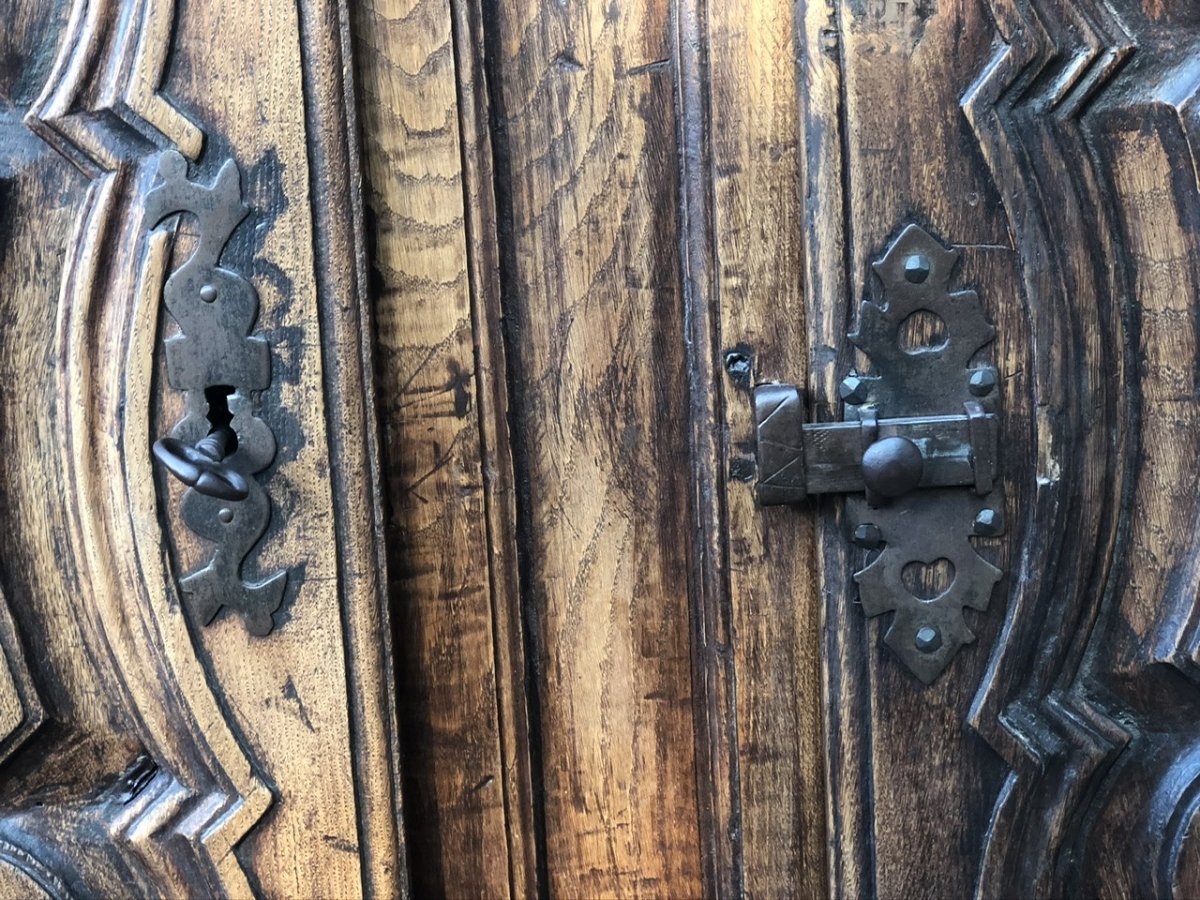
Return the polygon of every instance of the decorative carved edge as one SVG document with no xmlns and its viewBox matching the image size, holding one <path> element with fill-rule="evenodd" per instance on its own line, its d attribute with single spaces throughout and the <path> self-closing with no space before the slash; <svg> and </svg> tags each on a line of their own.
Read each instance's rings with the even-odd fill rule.
<svg viewBox="0 0 1200 900">
<path fill-rule="evenodd" d="M 982 857 L 977 890 L 1051 894 L 1064 889 L 1052 885 L 1064 873 L 1057 860 L 1089 785 L 1133 738 L 1126 725 L 1080 690 L 1082 648 L 1102 614 L 1103 583 L 1058 582 L 1053 573 L 1066 569 L 1057 540 L 1048 540 L 1021 554 L 1002 634 L 974 700 L 968 723 L 1012 768 L 1007 785 L 996 799 Z M 1062 153 L 1055 164 L 1068 163 L 1082 172 L 1072 189 L 1082 197 L 1095 174 L 1080 116 L 1137 50 L 1137 42 L 1107 0 L 1087 0 L 1075 5 L 987 0 L 998 36 L 995 52 L 960 103 L 1006 207 L 1018 248 L 1047 249 L 1046 262 L 1025 268 L 1023 278 L 1029 294 L 1042 300 L 1028 311 L 1032 329 L 1043 336 L 1060 335 L 1057 324 L 1069 316 L 1058 300 L 1071 294 L 1057 250 L 1066 243 L 1052 224 L 1054 207 L 1071 208 L 1074 198 L 1054 197 L 1037 176 L 1036 164 L 1048 146 Z M 1077 412 L 1062 395 L 1076 371 L 1035 367 L 1029 374 L 1031 403 L 1045 414 L 1034 418 L 1034 444 L 1042 451 L 1060 444 L 1059 428 L 1069 428 Z M 1060 536 L 1068 527 L 1058 511 L 1065 488 L 1051 459 L 1039 458 L 1038 465 L 1046 473 L 1024 497 L 1028 534 Z M 1075 539 L 1089 553 L 1110 543 L 1123 529 L 1123 513 L 1111 514 L 1107 532 Z M 1073 622 L 1071 640 L 1059 640 L 1053 629 L 1035 635 L 1050 610 L 1058 621 Z M 1085 226 L 1101 245 L 1110 243 L 1104 203 L 1093 207 L 1101 216 Z M 1125 472 L 1112 481 L 1104 503 L 1117 510 Z M 1037 128 L 1033 142 L 1017 118 L 1024 115 Z M 1083 294 L 1113 290 L 1102 281 Z M 1061 63 L 1060 77 L 1041 77 Z M 1110 577 L 1101 566 L 1096 577 Z M 1109 262 L 1111 279 L 1118 268 Z"/>
<path fill-rule="evenodd" d="M 26 124 L 91 178 L 99 171 L 114 171 L 122 161 L 145 153 L 145 145 L 174 145 L 193 160 L 199 155 L 204 140 L 201 130 L 157 92 L 169 49 L 174 20 L 174 0 L 132 0 L 133 8 L 119 0 L 75 0 L 65 36 L 44 89 L 25 115 Z"/>
<path fill-rule="evenodd" d="M 7 599 L 0 592 L 0 765 L 6 760 L 38 729 L 45 719 L 45 713 L 26 662 Z"/>
<path fill-rule="evenodd" d="M 69 523 L 69 545 L 87 588 L 81 611 L 89 644 L 107 653 L 139 723 L 139 735 L 155 763 L 187 787 L 188 804 L 172 803 L 149 809 L 141 827 L 122 832 L 115 824 L 111 834 L 157 866 L 164 884 L 174 883 L 163 850 L 173 832 L 205 848 L 221 890 L 236 895 L 250 888 L 232 850 L 271 803 L 271 792 L 255 773 L 253 763 L 230 728 L 202 666 L 164 559 L 149 445 L 154 349 L 157 340 L 158 292 L 169 256 L 166 234 L 148 242 L 144 256 L 136 251 L 141 226 L 137 198 L 146 185 L 124 168 L 93 185 L 66 270 L 59 307 L 59 402 L 68 435 L 61 452 L 74 503 Z M 120 441 L 96 441 L 101 434 L 120 434 Z"/>
<path fill-rule="evenodd" d="M 133 10 L 115 0 L 75 0 L 66 34 L 46 86 L 25 117 L 26 125 L 92 179 L 65 265 L 58 306 L 57 351 L 57 407 L 65 429 L 60 460 L 73 504 L 68 510 L 67 545 L 79 569 L 81 629 L 96 659 L 108 659 L 149 756 L 176 788 L 147 794 L 154 799 L 137 819 L 112 818 L 107 825 L 117 850 L 124 845 L 131 861 L 152 872 L 168 893 L 195 890 L 198 877 L 224 895 L 247 896 L 253 892 L 233 849 L 268 809 L 273 797 L 233 730 L 201 664 L 162 551 L 149 441 L 159 291 L 166 273 L 168 236 L 160 233 L 141 241 L 141 202 L 150 186 L 149 156 L 159 144 L 174 144 L 190 157 L 198 156 L 204 139 L 199 129 L 156 93 L 174 24 L 173 0 L 135 0 Z"/>
</svg>

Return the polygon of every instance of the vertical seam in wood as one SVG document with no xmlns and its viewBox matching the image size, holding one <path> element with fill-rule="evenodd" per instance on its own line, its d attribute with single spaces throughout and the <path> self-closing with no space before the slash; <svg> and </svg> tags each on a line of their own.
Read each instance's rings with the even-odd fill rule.
<svg viewBox="0 0 1200 900">
<path fill-rule="evenodd" d="M 870 702 L 870 681 L 866 660 L 870 651 L 869 632 L 864 616 L 853 620 L 854 633 L 849 643 L 861 652 L 856 662 L 861 670 L 861 708 L 854 712 L 854 721 L 862 725 L 854 729 L 852 739 L 861 741 L 860 771 L 857 786 L 862 803 L 864 832 L 859 841 L 865 858 L 858 862 L 865 896 L 877 897 L 875 854 L 875 799 L 872 720 Z M 839 73 L 838 139 L 841 156 L 841 176 L 843 245 L 842 249 L 843 283 L 847 292 L 844 302 L 843 335 L 853 330 L 856 314 L 856 297 L 860 288 L 853 263 L 856 243 L 852 204 L 849 104 L 848 67 L 845 36 L 847 32 L 843 2 L 833 0 L 837 34 L 837 65 Z M 842 542 L 844 529 L 841 525 L 842 500 L 838 500 L 839 507 L 835 522 L 825 533 L 826 538 Z M 823 699 L 827 715 L 833 720 L 842 708 L 838 698 L 830 694 Z M 852 363 L 853 352 L 844 340 L 839 358 L 842 364 Z M 831 831 L 828 838 L 832 845 L 838 838 L 838 832 Z M 835 602 L 831 594 L 825 592 L 825 605 Z M 829 790 L 826 802 L 832 805 L 833 791 Z M 827 621 L 833 618 L 826 609 Z"/>
<path fill-rule="evenodd" d="M 361 469 L 370 482 L 371 514 L 376 572 L 373 595 L 379 614 L 379 643 L 376 660 L 380 667 L 381 713 L 385 718 L 390 796 L 374 800 L 390 804 L 395 838 L 393 847 L 381 849 L 395 852 L 393 884 L 401 896 L 408 897 L 408 865 L 403 823 L 397 738 L 398 728 L 385 554 L 379 535 L 383 534 L 378 423 L 374 408 L 373 323 L 365 290 L 365 241 L 357 133 L 352 66 L 348 45 L 350 26 L 345 0 L 333 0 L 340 39 L 332 42 L 340 57 L 341 94 L 340 115 L 335 107 L 337 129 L 344 138 L 344 172 L 351 213 L 347 228 L 353 260 L 354 283 L 345 292 L 355 300 L 361 386 L 351 399 L 360 406 L 364 443 Z M 328 159 L 317 142 L 311 141 L 311 130 L 320 118 L 308 57 L 316 41 L 313 35 L 314 12 L 304 0 L 297 0 L 297 19 L 301 36 L 300 46 L 302 101 L 306 107 L 305 132 L 312 163 L 309 167 L 314 244 L 313 275 L 318 297 L 327 296 L 329 253 L 317 236 L 328 231 L 330 222 L 337 220 L 329 208 Z M 346 512 L 338 498 L 346 498 L 341 466 L 332 464 L 333 460 L 347 457 L 339 427 L 326 427 L 326 442 L 330 459 L 329 472 L 333 496 L 334 530 L 340 550 L 336 576 L 347 678 L 347 713 L 352 740 L 364 741 L 362 717 L 369 710 L 360 708 L 355 674 L 361 667 L 357 656 L 364 648 L 355 646 L 344 570 L 347 560 L 341 557 L 348 543 Z M 387 869 L 387 863 L 372 865 L 367 840 L 372 830 L 365 818 L 367 805 L 359 755 L 355 751 L 352 764 L 362 886 L 367 897 L 383 892 L 386 886 L 374 884 L 373 872 Z M 337 346 L 329 338 L 336 330 L 328 297 L 325 303 L 318 302 L 318 329 L 326 398 L 341 397 Z M 325 404 L 327 426 L 330 405 Z"/>
<path fill-rule="evenodd" d="M 806 228 L 804 254 L 808 288 L 806 302 L 819 333 L 812 336 L 810 379 L 814 374 L 813 405 L 826 412 L 836 412 L 835 384 L 852 357 L 845 340 L 855 308 L 852 260 L 846 58 L 841 0 L 799 0 L 795 9 L 800 134 Z M 871 796 L 870 741 L 842 723 L 868 720 L 863 710 L 844 711 L 843 704 L 869 701 L 866 696 L 844 698 L 843 670 L 847 648 L 858 655 L 854 662 L 865 667 L 866 626 L 861 615 L 845 621 L 834 605 L 849 602 L 849 597 L 834 597 L 824 583 L 833 569 L 846 570 L 841 518 L 833 501 L 826 501 L 816 508 L 817 578 L 821 579 L 819 618 L 822 704 L 826 879 L 830 896 L 874 896 L 873 847 Z M 820 57 L 827 57 L 838 86 L 827 98 L 810 88 L 808 72 L 821 66 Z M 849 765 L 845 741 L 857 741 L 859 775 L 848 788 L 855 800 L 852 810 L 844 809 L 841 799 L 847 787 L 844 771 Z M 825 250 L 818 216 L 834 220 L 827 237 L 841 240 L 841 247 Z M 840 169 L 835 180 L 822 178 L 826 155 L 836 155 Z M 832 324 L 828 307 L 843 305 L 842 321 Z M 822 345 L 827 342 L 839 349 L 833 362 L 826 360 Z M 832 122 L 837 133 L 827 138 L 822 113 Z M 827 31 L 837 40 L 835 49 L 826 45 Z M 846 839 L 847 821 L 853 831 Z"/>
<path fill-rule="evenodd" d="M 500 664 L 502 642 L 511 637 L 502 628 L 506 623 L 518 628 L 517 643 L 524 646 L 518 595 L 516 617 L 501 616 L 501 605 L 512 600 L 502 596 L 502 579 L 506 587 L 514 581 L 520 596 L 520 572 L 513 578 L 501 578 L 496 553 L 498 545 L 510 561 L 520 560 L 515 525 L 496 504 L 496 483 L 512 485 L 513 477 L 511 437 L 505 454 L 499 445 L 503 439 L 498 432 L 495 447 L 488 446 L 489 418 L 499 419 L 502 396 L 509 378 L 504 346 L 483 347 L 483 336 L 489 327 L 487 302 L 475 254 L 469 248 L 487 243 L 500 253 L 498 229 L 489 229 L 471 195 L 472 186 L 492 194 L 493 209 L 496 213 L 496 172 L 494 164 L 489 167 L 490 182 L 479 176 L 468 157 L 468 141 L 479 139 L 490 155 L 492 141 L 486 117 L 490 112 L 488 75 L 483 65 L 471 65 L 471 72 L 482 84 L 485 106 L 482 132 L 476 116 L 467 121 L 463 91 L 463 54 L 471 52 L 474 42 L 461 32 L 472 24 L 460 22 L 461 2 L 452 0 L 450 21 L 460 145 L 464 219 L 464 238 L 468 255 L 467 278 L 471 308 L 481 469 L 484 485 L 484 521 L 488 547 L 487 561 L 495 678 L 496 712 L 499 733 L 502 798 L 508 841 L 508 884 L 510 898 L 524 897 L 530 882 L 538 886 L 538 857 L 546 855 L 534 835 L 534 871 L 519 872 L 518 867 L 527 867 L 528 860 L 517 854 L 512 832 L 526 828 L 526 821 L 535 815 L 531 804 L 525 816 L 513 810 L 513 797 L 519 790 L 522 802 L 530 799 L 527 795 L 532 769 L 530 752 L 519 759 L 510 758 L 510 745 L 518 755 L 522 743 L 515 732 L 529 733 L 528 709 L 521 724 L 506 716 L 505 691 L 517 691 L 519 685 L 505 681 L 510 669 Z M 488 375 L 484 354 L 489 353 L 492 370 Z M 496 289 L 493 303 L 501 305 L 501 291 Z M 482 20 L 474 20 L 479 30 L 486 32 Z M 513 702 L 523 705 L 524 695 Z M 524 653 L 518 661 L 524 666 Z"/>
<path fill-rule="evenodd" d="M 849 107 L 848 66 L 845 36 L 847 32 L 843 3 L 833 0 L 837 33 L 837 58 L 839 99 L 837 120 L 839 149 L 841 154 L 841 205 L 843 236 L 842 251 L 843 283 L 847 292 L 844 302 L 843 334 L 849 334 L 854 326 L 859 286 L 854 268 L 855 235 L 852 202 Z M 861 709 L 855 711 L 855 721 L 862 724 L 852 737 L 862 742 L 858 785 L 863 811 L 864 833 L 861 837 L 861 847 L 866 859 L 860 861 L 861 873 L 865 879 L 864 896 L 877 897 L 875 854 L 875 800 L 872 721 L 870 705 L 870 682 L 867 671 L 869 648 L 869 632 L 864 616 L 853 619 L 855 632 L 851 642 L 861 651 L 857 663 L 862 671 Z M 842 501 L 838 499 L 838 514 L 833 525 L 824 530 L 824 538 L 841 542 L 845 531 L 841 522 Z M 840 698 L 830 694 L 824 697 L 825 714 L 832 720 L 841 710 Z M 841 364 L 852 363 L 853 353 L 847 341 L 842 340 Z M 835 601 L 829 592 L 824 592 L 826 621 L 830 620 L 828 605 Z M 838 839 L 838 833 L 831 830 L 827 837 L 831 847 Z M 826 793 L 826 802 L 832 810 L 833 789 Z"/>
<path fill-rule="evenodd" d="M 699 844 L 706 894 L 715 897 L 742 896 L 744 891 L 735 671 L 733 665 L 731 587 L 728 570 L 728 526 L 722 461 L 726 458 L 726 435 L 718 423 L 723 421 L 724 396 L 719 363 L 719 287 L 713 275 L 717 265 L 712 212 L 714 203 L 710 146 L 712 97 L 707 80 L 707 0 L 678 0 L 674 6 L 676 49 L 676 109 L 680 162 L 680 254 L 683 323 L 690 409 L 689 456 L 695 480 L 691 493 L 693 541 L 689 549 L 689 606 L 692 622 L 692 672 Z M 724 809 L 720 799 L 722 775 L 728 780 L 728 810 Z"/>
<path fill-rule="evenodd" d="M 361 149 L 353 50 L 353 31 L 348 0 L 338 0 L 337 5 L 345 118 L 343 129 L 350 181 L 351 235 L 354 250 L 355 296 L 358 301 L 359 363 L 362 381 L 361 401 L 363 408 L 366 474 L 370 481 L 369 496 L 377 498 L 371 509 L 374 534 L 381 536 L 387 532 L 383 501 L 387 494 L 383 481 L 381 425 L 377 414 L 374 351 L 375 322 L 368 284 L 365 225 L 365 179 L 363 173 L 364 156 Z M 409 865 L 403 820 L 402 775 L 399 757 L 399 720 L 387 570 L 387 553 L 384 541 L 377 538 L 374 542 L 374 561 L 377 568 L 376 591 L 382 646 L 379 654 L 384 704 L 389 736 L 395 743 L 389 749 L 392 813 L 397 839 L 395 865 L 402 898 L 410 895 Z"/>
<path fill-rule="evenodd" d="M 519 605 L 521 611 L 526 697 L 529 724 L 528 743 L 536 869 L 536 895 L 543 900 L 549 900 L 549 883 L 541 709 L 537 611 L 531 595 L 532 563 L 528 549 L 534 532 L 529 481 L 529 450 L 522 429 L 512 427 L 523 406 L 523 391 L 517 374 L 521 369 L 518 343 L 512 339 L 510 319 L 504 315 L 506 296 L 517 293 L 511 183 L 511 162 L 504 120 L 505 110 L 500 81 L 502 51 L 497 23 L 502 15 L 502 0 L 481 0 L 481 22 L 492 22 L 492 27 L 482 26 L 483 77 L 489 104 L 488 136 L 492 150 L 492 185 L 496 206 L 496 242 L 498 250 L 499 302 L 502 325 L 500 330 L 505 359 L 510 361 L 505 370 L 509 398 L 508 419 L 515 492 L 515 541 L 517 556 Z"/>
</svg>

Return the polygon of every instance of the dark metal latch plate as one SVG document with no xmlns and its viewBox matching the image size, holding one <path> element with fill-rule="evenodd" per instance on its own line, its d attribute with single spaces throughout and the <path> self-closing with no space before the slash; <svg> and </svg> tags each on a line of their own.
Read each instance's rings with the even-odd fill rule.
<svg viewBox="0 0 1200 900">
<path fill-rule="evenodd" d="M 792 384 L 759 384 L 753 393 L 757 431 L 758 499 L 762 505 L 795 504 L 816 493 L 847 493 L 847 515 L 855 542 L 869 550 L 866 565 L 854 575 L 864 612 L 870 617 L 895 613 L 883 639 L 924 684 L 935 680 L 962 646 L 975 640 L 962 615 L 965 608 L 985 611 L 1002 571 L 978 555 L 970 536 L 996 537 L 1004 532 L 1004 499 L 998 483 L 999 379 L 994 366 L 969 367 L 974 356 L 996 337 L 975 291 L 949 292 L 948 284 L 959 255 L 913 223 L 906 227 L 872 268 L 884 286 L 881 299 L 861 302 L 857 328 L 847 338 L 871 358 L 870 372 L 852 372 L 842 381 L 843 422 L 806 423 L 803 393 Z M 917 596 L 905 581 L 906 568 L 938 565 L 948 574 L 934 596 Z M 915 345 L 907 338 L 919 316 L 933 332 Z"/>
</svg>

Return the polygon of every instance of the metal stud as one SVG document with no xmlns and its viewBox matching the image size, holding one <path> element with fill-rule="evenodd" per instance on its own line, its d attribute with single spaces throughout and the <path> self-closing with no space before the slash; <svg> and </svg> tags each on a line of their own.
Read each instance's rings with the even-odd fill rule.
<svg viewBox="0 0 1200 900">
<path fill-rule="evenodd" d="M 868 399 L 867 381 L 858 375 L 848 375 L 841 383 L 839 387 L 839 396 L 844 402 L 855 405 L 860 405 Z"/>
<path fill-rule="evenodd" d="M 869 550 L 878 548 L 882 543 L 882 534 L 878 526 L 872 523 L 863 523 L 856 527 L 853 534 L 853 539 L 855 543 Z"/>
<path fill-rule="evenodd" d="M 909 283 L 916 284 L 925 283 L 931 272 L 931 263 L 928 257 L 922 254 L 912 254 L 905 260 L 904 269 L 904 277 Z"/>
<path fill-rule="evenodd" d="M 1001 533 L 1001 524 L 1000 517 L 996 510 L 989 508 L 984 508 L 976 515 L 973 525 L 973 530 L 976 535 L 989 537 L 996 536 Z"/>
<path fill-rule="evenodd" d="M 990 366 L 973 371 L 969 381 L 969 392 L 976 397 L 985 397 L 993 391 L 998 383 L 998 376 L 996 370 Z"/>
<path fill-rule="evenodd" d="M 942 643 L 941 633 L 937 627 L 926 625 L 918 629 L 914 638 L 914 644 L 917 649 L 924 653 L 932 653 L 941 647 Z"/>
</svg>

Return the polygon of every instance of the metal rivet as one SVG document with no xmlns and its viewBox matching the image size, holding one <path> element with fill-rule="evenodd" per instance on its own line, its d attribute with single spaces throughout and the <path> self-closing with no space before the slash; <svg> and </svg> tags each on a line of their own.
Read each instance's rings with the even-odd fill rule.
<svg viewBox="0 0 1200 900">
<path fill-rule="evenodd" d="M 936 627 L 926 625 L 918 629 L 915 635 L 914 642 L 915 647 L 922 652 L 929 653 L 933 652 L 940 648 L 942 644 L 942 638 L 940 632 Z"/>
<path fill-rule="evenodd" d="M 218 517 L 221 522 L 225 524 L 232 522 L 234 516 L 233 511 L 229 508 L 226 507 L 219 510 Z"/>
<path fill-rule="evenodd" d="M 1001 527 L 1000 517 L 996 510 L 989 508 L 984 508 L 976 516 L 974 522 L 974 531 L 977 535 L 990 537 L 1000 535 Z"/>
<path fill-rule="evenodd" d="M 998 376 L 996 370 L 990 366 L 973 371 L 969 380 L 969 389 L 972 395 L 979 397 L 984 397 L 991 393 L 998 383 Z"/>
<path fill-rule="evenodd" d="M 912 284 L 920 284 L 926 281 L 931 271 L 931 263 L 928 257 L 921 254 L 914 254 L 905 259 L 904 273 L 905 279 Z"/>
<path fill-rule="evenodd" d="M 745 353 L 732 351 L 726 354 L 725 361 L 726 369 L 730 376 L 736 378 L 745 379 L 749 377 L 751 373 L 751 360 Z"/>
<path fill-rule="evenodd" d="M 919 449 L 913 441 L 899 436 L 893 436 L 874 442 L 864 453 L 862 463 L 863 480 L 867 489 L 883 497 L 892 498 L 902 496 L 917 487 L 923 475 L 923 458 Z"/>
<path fill-rule="evenodd" d="M 872 523 L 863 523 L 856 527 L 853 534 L 853 539 L 855 543 L 867 549 L 876 549 L 882 544 L 882 536 L 881 531 L 878 526 Z"/>
<path fill-rule="evenodd" d="M 844 402 L 855 405 L 860 405 L 868 399 L 868 386 L 866 380 L 856 375 L 848 375 L 841 383 L 839 387 L 839 396 Z"/>
<path fill-rule="evenodd" d="M 217 291 L 216 287 L 210 284 L 204 284 L 199 291 L 199 295 L 202 300 L 207 303 L 211 303 L 217 298 Z"/>
</svg>

